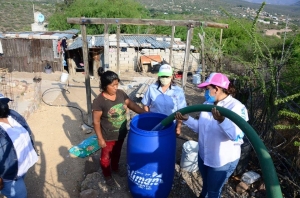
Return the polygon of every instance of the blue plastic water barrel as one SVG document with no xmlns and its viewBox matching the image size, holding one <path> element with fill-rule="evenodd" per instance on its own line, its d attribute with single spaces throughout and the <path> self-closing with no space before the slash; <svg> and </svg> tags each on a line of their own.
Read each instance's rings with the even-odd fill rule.
<svg viewBox="0 0 300 198">
<path fill-rule="evenodd" d="M 171 190 L 174 176 L 175 166 L 176 140 L 175 129 L 175 125 L 173 122 L 162 130 L 158 131 L 150 131 L 166 117 L 166 115 L 157 113 L 146 113 L 144 114 L 136 115 L 132 120 L 130 124 L 130 129 L 127 141 L 127 158 L 128 180 L 129 189 L 134 198 L 167 198 Z"/>
</svg>

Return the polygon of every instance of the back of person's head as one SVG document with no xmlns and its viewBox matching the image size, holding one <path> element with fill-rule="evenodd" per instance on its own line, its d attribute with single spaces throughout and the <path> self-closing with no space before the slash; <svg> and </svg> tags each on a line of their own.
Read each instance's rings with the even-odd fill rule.
<svg viewBox="0 0 300 198">
<path fill-rule="evenodd" d="M 104 69 L 101 67 L 99 67 L 97 71 L 99 77 L 101 78 L 102 74 L 104 73 Z"/>
<path fill-rule="evenodd" d="M 2 103 L 0 100 L 0 118 L 7 118 L 10 113 L 10 111 L 9 107 L 7 103 Z"/>
<path fill-rule="evenodd" d="M 9 98 L 2 96 L 4 95 L 0 93 L 0 118 L 7 118 L 10 113 L 10 111 L 9 107 L 8 102 L 11 101 Z"/>
<path fill-rule="evenodd" d="M 223 92 L 228 95 L 232 95 L 230 96 L 235 97 L 236 93 L 236 88 L 233 82 L 235 80 L 230 80 L 230 82 L 227 89 L 224 89 L 223 87 Z"/>
<path fill-rule="evenodd" d="M 115 72 L 111 71 L 107 71 L 102 74 L 100 79 L 101 85 L 100 84 L 101 89 L 105 91 L 108 85 L 110 85 L 113 81 L 118 80 L 119 83 L 120 80 L 118 76 Z"/>
</svg>

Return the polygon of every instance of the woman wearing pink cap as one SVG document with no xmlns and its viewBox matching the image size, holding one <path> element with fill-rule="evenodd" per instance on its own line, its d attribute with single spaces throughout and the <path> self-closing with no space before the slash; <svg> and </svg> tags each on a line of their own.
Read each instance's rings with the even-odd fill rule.
<svg viewBox="0 0 300 198">
<path fill-rule="evenodd" d="M 187 115 L 182 115 L 181 113 L 177 112 L 175 116 L 176 120 L 183 120 L 185 124 L 195 132 L 199 134 L 198 137 L 199 150 L 198 155 L 198 166 L 203 179 L 203 187 L 200 196 L 202 198 L 208 197 L 209 198 L 216 198 L 220 197 L 223 185 L 234 171 L 240 158 L 241 150 L 241 144 L 243 144 L 243 138 L 244 134 L 239 127 L 238 127 L 229 119 L 221 115 L 219 111 L 213 108 L 211 112 L 201 112 L 198 120 L 195 119 Z M 205 100 L 204 104 L 214 105 L 229 109 L 242 117 L 248 122 L 248 116 L 246 107 L 240 102 L 234 98 L 235 92 L 234 86 L 223 73 L 211 73 L 209 77 L 205 82 L 198 85 L 199 88 L 205 89 Z"/>
</svg>

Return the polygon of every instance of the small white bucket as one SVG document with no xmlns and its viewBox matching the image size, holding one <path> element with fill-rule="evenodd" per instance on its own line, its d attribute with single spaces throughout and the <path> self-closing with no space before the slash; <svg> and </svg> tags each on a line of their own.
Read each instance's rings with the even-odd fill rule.
<svg viewBox="0 0 300 198">
<path fill-rule="evenodd" d="M 181 169 L 188 172 L 194 172 L 198 170 L 198 142 L 190 140 L 186 142 L 183 145 L 181 160 L 180 165 Z"/>
<path fill-rule="evenodd" d="M 61 82 L 64 83 L 67 81 L 69 74 L 67 73 L 62 73 L 61 76 Z"/>
</svg>

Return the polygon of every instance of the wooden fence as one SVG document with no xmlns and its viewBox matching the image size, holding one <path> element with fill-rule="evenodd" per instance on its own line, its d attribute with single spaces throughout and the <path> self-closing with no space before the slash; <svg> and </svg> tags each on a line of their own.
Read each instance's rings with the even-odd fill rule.
<svg viewBox="0 0 300 198">
<path fill-rule="evenodd" d="M 3 56 L 0 56 L 0 68 L 7 68 L 10 72 L 14 71 L 27 72 L 43 72 L 45 67 L 49 63 L 52 67 L 52 71 L 62 71 L 62 62 L 58 55 L 55 55 L 56 51 L 54 48 L 53 40 L 28 39 L 14 38 L 4 39 L 1 40 L 3 51 Z"/>
</svg>

